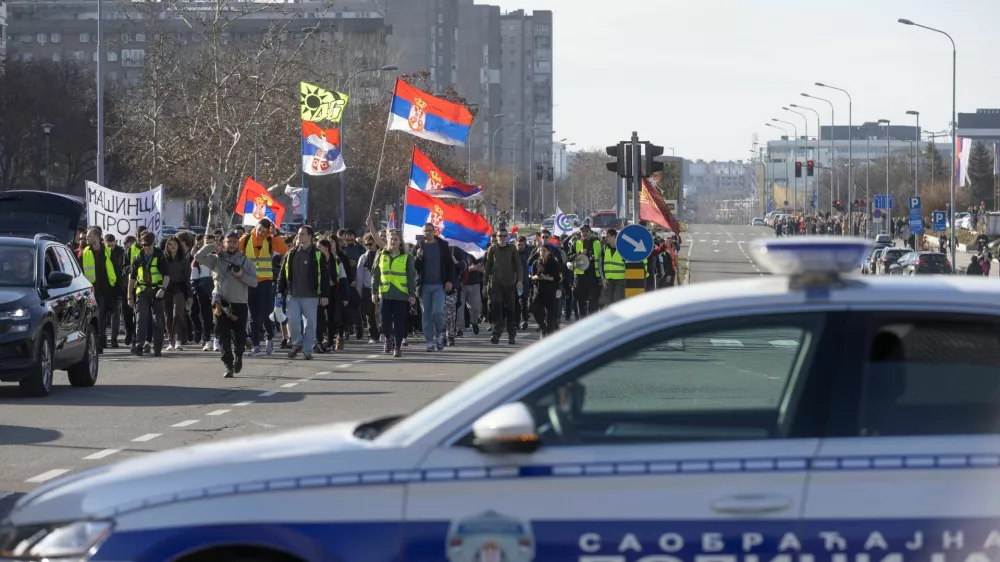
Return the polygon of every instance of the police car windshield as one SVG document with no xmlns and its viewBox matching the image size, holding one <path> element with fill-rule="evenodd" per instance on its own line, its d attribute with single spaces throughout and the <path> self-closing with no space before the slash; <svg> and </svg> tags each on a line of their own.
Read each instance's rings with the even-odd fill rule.
<svg viewBox="0 0 1000 562">
<path fill-rule="evenodd" d="M 34 247 L 20 245 L 0 244 L 0 287 L 34 287 L 36 275 L 36 251 Z"/>
<path fill-rule="evenodd" d="M 575 323 L 532 345 L 531 352 L 524 352 L 515 354 L 489 368 L 385 430 L 376 440 L 389 446 L 405 446 L 437 426 L 442 420 L 452 416 L 460 411 L 472 408 L 478 413 L 484 414 L 482 401 L 486 400 L 495 405 L 499 405 L 509 392 L 505 393 L 500 391 L 511 382 L 512 378 L 544 369 L 543 364 L 563 356 L 572 348 L 584 348 L 594 344 L 595 340 L 604 340 L 603 332 L 621 328 L 627 321 L 612 311 L 607 310 Z M 530 384 L 531 379 L 525 379 L 525 385 Z"/>
</svg>

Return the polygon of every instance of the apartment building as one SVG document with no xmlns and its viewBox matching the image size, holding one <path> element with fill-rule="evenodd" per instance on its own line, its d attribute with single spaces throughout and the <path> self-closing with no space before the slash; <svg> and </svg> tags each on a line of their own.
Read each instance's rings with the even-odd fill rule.
<svg viewBox="0 0 1000 562">
<path fill-rule="evenodd" d="M 7 12 L 6 1 L 0 0 L 0 62 L 4 59 L 6 50 L 7 38 Z"/>
<path fill-rule="evenodd" d="M 513 164 L 518 172 L 534 172 L 537 166 L 550 166 L 553 156 L 553 50 L 553 19 L 551 11 L 536 11 L 530 14 L 522 10 L 505 13 L 501 18 L 501 65 L 500 78 L 502 91 L 503 125 L 501 160 Z M 521 190 L 529 183 L 525 173 L 519 184 Z M 519 200 L 525 200 L 519 193 Z"/>
<path fill-rule="evenodd" d="M 92 0 L 16 0 L 7 3 L 8 53 L 10 60 L 32 61 L 49 60 L 54 61 L 71 60 L 97 64 L 97 2 Z M 260 40 L 275 21 L 287 22 L 286 29 L 296 32 L 318 26 L 320 39 L 326 44 L 334 45 L 358 34 L 374 35 L 376 45 L 385 31 L 385 25 L 380 12 L 363 9 L 369 7 L 366 3 L 342 6 L 331 10 L 325 3 L 307 2 L 294 4 L 275 4 L 274 9 L 245 12 L 233 5 L 230 22 L 221 37 L 223 43 Z M 175 40 L 182 44 L 195 45 L 206 38 L 197 29 L 193 30 L 165 4 L 160 12 L 124 10 L 119 2 L 105 1 L 102 6 L 103 12 L 102 29 L 105 63 L 102 68 L 107 79 L 129 85 L 138 82 L 146 53 L 154 39 L 150 19 L 155 18 L 155 29 L 173 32 Z M 190 3 L 184 16 L 199 19 L 200 9 L 197 3 Z M 359 65 L 364 65 L 369 53 L 358 47 L 355 59 Z M 203 20 L 208 17 L 206 5 Z"/>
</svg>

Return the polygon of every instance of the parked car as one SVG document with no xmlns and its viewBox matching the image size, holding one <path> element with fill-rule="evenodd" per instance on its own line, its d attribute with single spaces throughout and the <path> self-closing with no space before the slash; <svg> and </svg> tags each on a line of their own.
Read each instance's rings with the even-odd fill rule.
<svg viewBox="0 0 1000 562">
<path fill-rule="evenodd" d="M 880 255 L 875 272 L 878 274 L 888 274 L 889 267 L 897 262 L 901 258 L 912 251 L 907 248 L 902 248 L 888 247 L 883 249 Z"/>
<path fill-rule="evenodd" d="M 81 198 L 73 196 L 42 191 L 22 190 L 0 192 L 0 236 L 32 237 L 39 233 L 48 233 L 54 236 L 57 241 L 71 246 L 75 241 L 77 229 L 87 227 L 86 202 Z"/>
</svg>

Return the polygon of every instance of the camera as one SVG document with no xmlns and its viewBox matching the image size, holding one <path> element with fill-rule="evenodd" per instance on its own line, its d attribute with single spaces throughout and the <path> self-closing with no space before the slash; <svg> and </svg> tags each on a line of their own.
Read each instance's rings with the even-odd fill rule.
<svg viewBox="0 0 1000 562">
<path fill-rule="evenodd" d="M 238 273 L 242 270 L 241 269 L 240 267 L 234 264 L 229 264 L 229 270 L 233 272 L 234 273 Z"/>
</svg>

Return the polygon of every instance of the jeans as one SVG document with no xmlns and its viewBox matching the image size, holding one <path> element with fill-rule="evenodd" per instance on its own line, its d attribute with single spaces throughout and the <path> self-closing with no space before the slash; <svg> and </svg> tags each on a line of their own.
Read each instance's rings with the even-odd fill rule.
<svg viewBox="0 0 1000 562">
<path fill-rule="evenodd" d="M 287 300 L 286 313 L 290 334 L 291 345 L 305 351 L 306 354 L 311 354 L 315 343 L 317 317 L 319 304 L 319 297 L 302 298 L 290 296 Z"/>
<path fill-rule="evenodd" d="M 406 319 L 409 313 L 409 302 L 400 300 L 381 299 L 379 306 L 382 325 L 382 329 L 387 341 L 392 349 L 401 349 L 402 341 L 406 336 Z"/>
<path fill-rule="evenodd" d="M 445 294 L 443 285 L 437 284 L 426 285 L 421 288 L 420 298 L 422 311 L 422 327 L 425 338 L 428 343 L 433 343 L 437 342 L 437 338 L 444 335 L 445 324 L 444 305 Z"/>
<path fill-rule="evenodd" d="M 233 367 L 236 359 L 243 357 L 245 351 L 247 338 L 246 329 L 249 312 L 247 304 L 239 303 L 230 303 L 230 311 L 237 318 L 233 319 L 224 314 L 216 319 L 219 336 L 223 352 L 221 358 L 222 362 L 228 367 Z"/>
<path fill-rule="evenodd" d="M 505 323 L 507 332 L 510 337 L 516 336 L 515 311 L 520 299 L 517 295 L 515 286 L 503 287 L 495 283 L 490 286 L 489 295 L 493 327 L 492 332 L 494 337 L 501 337 Z"/>
<path fill-rule="evenodd" d="M 156 290 L 146 290 L 137 294 L 135 298 L 135 304 L 138 311 L 138 333 L 144 336 L 136 338 L 133 342 L 134 347 L 140 348 L 149 340 L 144 337 L 150 333 L 154 351 L 162 350 L 164 331 L 164 299 L 155 298 Z"/>
<path fill-rule="evenodd" d="M 262 327 L 266 332 L 268 341 L 274 338 L 274 327 L 269 317 L 274 308 L 273 280 L 265 280 L 258 282 L 257 287 L 248 288 L 248 305 L 251 323 L 250 339 L 253 346 L 260 346 Z"/>
</svg>

